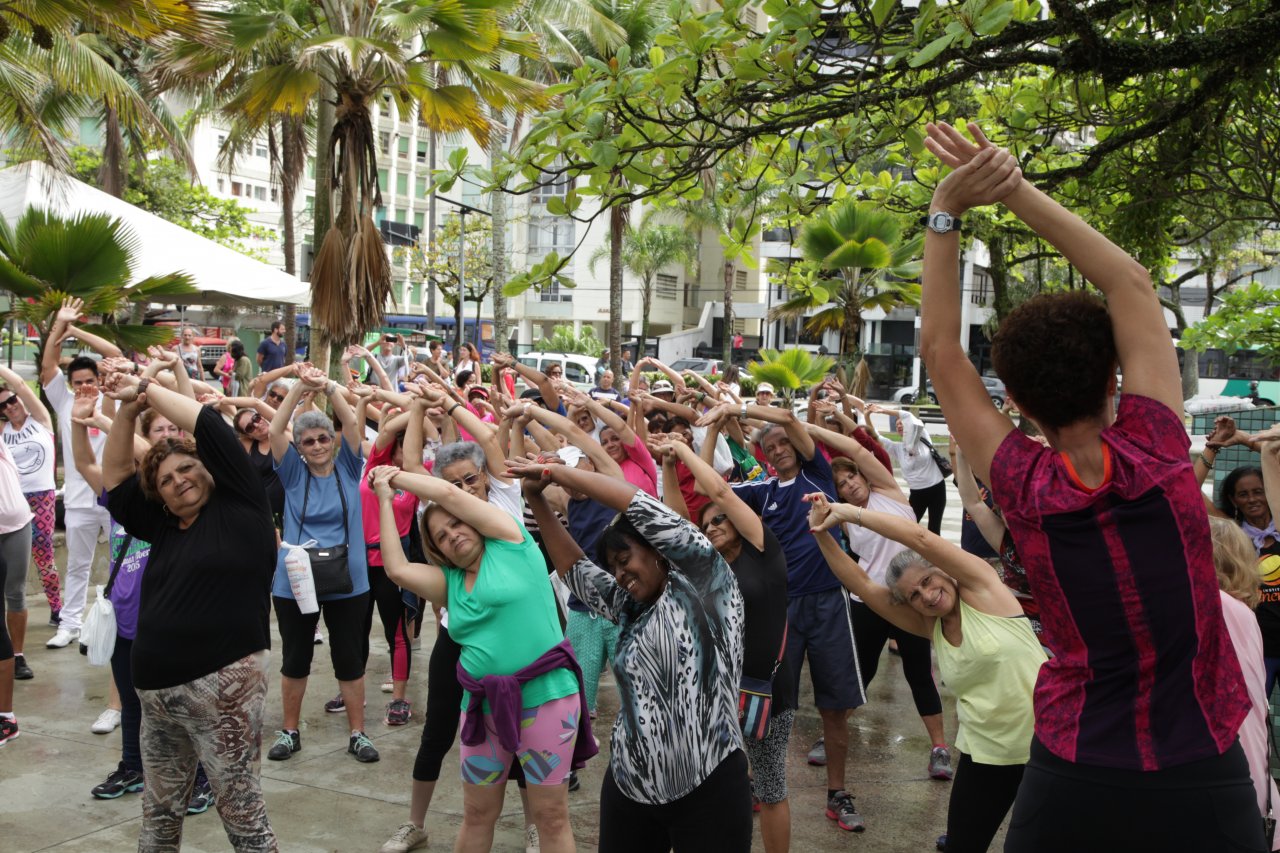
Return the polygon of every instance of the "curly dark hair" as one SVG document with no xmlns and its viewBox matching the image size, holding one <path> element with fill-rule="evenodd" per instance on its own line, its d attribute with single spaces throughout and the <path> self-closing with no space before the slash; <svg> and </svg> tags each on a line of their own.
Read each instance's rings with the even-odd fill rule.
<svg viewBox="0 0 1280 853">
<path fill-rule="evenodd" d="M 1106 404 L 1108 384 L 1115 375 L 1117 356 L 1108 310 L 1102 300 L 1084 292 L 1038 295 L 1017 308 L 1003 320 L 992 342 L 991 356 L 995 370 L 1022 411 L 1043 426 L 1058 429 L 1099 414 Z"/>
<path fill-rule="evenodd" d="M 1235 504 L 1232 497 L 1240 480 L 1249 475 L 1254 475 L 1263 480 L 1263 473 L 1260 467 L 1249 465 L 1242 465 L 1229 472 L 1222 482 L 1219 494 L 1218 505 L 1222 512 L 1232 519 L 1238 522 L 1244 519 L 1243 513 Z"/>
<path fill-rule="evenodd" d="M 150 499 L 163 504 L 156 483 L 159 465 L 171 455 L 186 455 L 198 459 L 194 440 L 189 437 L 180 438 L 166 437 L 156 442 L 142 459 L 139 472 L 139 479 L 143 492 Z"/>
</svg>

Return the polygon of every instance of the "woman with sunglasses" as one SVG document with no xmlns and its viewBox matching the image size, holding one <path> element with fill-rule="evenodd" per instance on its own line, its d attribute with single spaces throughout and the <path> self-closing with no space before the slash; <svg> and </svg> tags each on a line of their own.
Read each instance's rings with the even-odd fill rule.
<svg viewBox="0 0 1280 853">
<path fill-rule="evenodd" d="M 8 368 L 0 366 L 0 379 L 6 387 L 0 391 L 0 418 L 5 424 L 0 435 L 17 468 L 21 489 L 32 514 L 31 531 L 31 558 L 36 564 L 45 596 L 51 610 L 50 625 L 57 627 L 61 605 L 61 588 L 54 555 L 55 487 L 55 444 L 51 414 L 22 378 Z M 10 616 L 10 632 L 15 652 L 15 679 L 32 679 L 33 674 L 22 653 L 26 622 L 26 609 Z"/>
<path fill-rule="evenodd" d="M 301 748 L 299 729 L 301 710 L 313 657 L 315 631 L 322 613 L 329 633 L 330 654 L 351 732 L 347 750 L 360 762 L 377 762 L 379 754 L 364 732 L 364 680 L 366 635 L 362 636 L 369 593 L 359 486 L 363 468 L 361 430 L 342 389 L 316 368 L 304 368 L 271 422 L 269 436 L 278 474 L 284 487 L 283 542 L 299 546 L 310 540 L 323 547 L 345 546 L 345 572 L 336 571 L 332 589 L 318 596 L 320 612 L 303 615 L 293 595 L 284 561 L 288 548 L 280 548 L 271 594 L 282 641 L 282 678 L 283 726 L 268 754 L 269 760 L 287 760 Z M 318 412 L 305 411 L 293 420 L 294 442 L 290 442 L 285 428 L 304 393 L 309 390 L 327 396 L 342 427 L 341 436 L 336 435 L 330 418 Z"/>
<path fill-rule="evenodd" d="M 785 853 L 790 847 L 790 815 L 786 777 L 786 755 L 797 703 L 790 687 L 794 682 L 783 655 L 787 624 L 787 563 L 781 545 L 756 512 L 738 497 L 726 481 L 685 442 L 665 435 L 654 443 L 689 468 L 695 478 L 697 488 L 710 498 L 698 520 L 700 529 L 732 569 L 742 596 L 745 620 L 743 643 L 743 690 L 770 697 L 766 724 L 753 718 L 743 719 L 745 748 L 752 772 L 751 781 L 753 797 L 760 805 L 762 839 L 766 853 Z M 668 492 L 667 505 L 681 499 L 678 492 Z"/>
<path fill-rule="evenodd" d="M 622 626 L 614 668 L 621 707 L 612 732 L 610 761 L 601 790 L 599 849 L 604 853 L 627 851 L 712 850 L 733 853 L 750 850 L 752 827 L 748 766 L 737 714 L 743 654 L 744 603 L 732 570 L 698 528 L 623 479 L 560 465 L 509 459 L 510 472 L 525 479 L 525 497 L 533 507 L 554 564 L 574 593 L 598 614 Z M 606 529 L 596 550 L 600 565 L 588 558 L 557 521 L 542 491 L 550 484 L 587 495 L 620 513 Z"/>
<path fill-rule="evenodd" d="M 271 506 L 272 514 L 278 526 L 284 510 L 284 489 L 276 470 L 270 442 L 270 427 L 276 416 L 276 410 L 267 401 L 253 400 L 251 405 L 237 409 L 232 419 L 233 426 L 254 468 L 261 478 Z M 282 392 L 281 401 L 287 392 L 287 386 Z M 286 426 L 286 433 L 291 439 L 291 432 Z"/>
</svg>

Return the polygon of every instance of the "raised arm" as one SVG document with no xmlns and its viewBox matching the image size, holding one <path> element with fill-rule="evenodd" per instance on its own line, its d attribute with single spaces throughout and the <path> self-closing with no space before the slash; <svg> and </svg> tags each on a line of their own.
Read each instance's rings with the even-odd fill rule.
<svg viewBox="0 0 1280 853">
<path fill-rule="evenodd" d="M 788 409 L 749 403 L 743 403 L 735 410 L 725 404 L 721 404 L 703 416 L 699 423 L 710 423 L 712 419 L 728 414 L 781 425 L 796 449 L 805 460 L 812 460 L 817 451 L 816 446 L 805 425 Z"/>
<path fill-rule="evenodd" d="M 76 469 L 86 481 L 95 494 L 100 493 L 104 488 L 103 466 L 98 460 L 90 444 L 88 432 L 90 421 L 94 416 L 95 403 L 92 397 L 80 397 L 73 403 L 71 432 L 73 460 Z"/>
<path fill-rule="evenodd" d="M 116 392 L 120 405 L 110 429 L 103 453 L 102 466 L 102 484 L 109 492 L 135 473 L 136 468 L 133 450 L 137 423 L 142 407 L 138 402 L 136 385 L 125 384 Z"/>
<path fill-rule="evenodd" d="M 601 445 L 567 418 L 525 401 L 523 405 L 523 413 L 528 415 L 535 421 L 561 434 L 588 456 L 598 472 L 621 480 L 623 476 L 620 466 L 611 458 Z"/>
<path fill-rule="evenodd" d="M 879 462 L 874 455 L 856 440 L 841 433 L 813 424 L 807 426 L 808 433 L 814 438 L 823 442 L 838 454 L 849 458 L 855 462 L 871 488 L 904 504 L 908 501 L 893 475 Z"/>
<path fill-rule="evenodd" d="M 400 541 L 393 505 L 394 488 L 390 482 L 397 469 L 391 466 L 380 466 L 371 472 L 370 482 L 379 502 L 379 522 L 382 542 L 381 549 L 383 564 L 389 578 L 398 585 L 428 600 L 437 608 L 447 606 L 447 583 L 442 569 L 433 565 L 410 562 L 405 554 Z"/>
<path fill-rule="evenodd" d="M 873 581 L 852 557 L 844 551 L 828 530 L 815 530 L 813 534 L 829 567 L 846 589 L 856 595 L 877 614 L 899 628 L 913 635 L 932 638 L 932 622 L 906 605 L 895 602 L 888 588 Z"/>
<path fill-rule="evenodd" d="M 544 373 L 531 366 L 522 363 L 507 353 L 495 353 L 491 360 L 495 369 L 509 368 L 513 369 L 523 377 L 529 384 L 538 389 L 547 408 L 553 411 L 558 411 L 561 402 L 559 393 L 554 384 Z"/>
<path fill-rule="evenodd" d="M 952 467 L 955 473 L 955 479 L 964 509 L 971 517 L 987 543 L 998 552 L 1001 547 L 1007 527 L 1004 521 L 983 501 L 976 481 L 963 452 L 959 451 L 957 443 L 953 440 L 950 445 L 953 450 L 951 454 Z"/>
<path fill-rule="evenodd" d="M 737 496 L 732 488 L 709 464 L 699 457 L 684 442 L 668 440 L 667 445 L 670 452 L 689 468 L 701 492 L 726 514 L 739 534 L 758 550 L 763 550 L 765 544 L 763 523 L 759 515 Z M 699 524 L 700 519 L 689 519 L 695 524 Z"/>
<path fill-rule="evenodd" d="M 80 327 L 68 324 L 66 331 L 80 342 L 105 358 L 110 357 L 123 357 L 123 353 L 120 348 L 106 339 L 91 333 Z"/>
<path fill-rule="evenodd" d="M 1265 496 L 1273 519 L 1280 518 L 1280 428 L 1274 426 L 1265 431 L 1258 433 L 1255 437 L 1261 444 L 1261 456 Z"/>
<path fill-rule="evenodd" d="M 63 300 L 62 306 L 57 311 L 42 353 L 40 372 L 40 382 L 43 387 L 55 379 L 60 372 L 59 366 L 61 343 L 67 332 L 69 325 L 78 319 L 83 309 L 83 300 L 72 297 Z"/>
<path fill-rule="evenodd" d="M 679 484 L 679 459 L 664 446 L 655 444 L 649 451 L 658 459 L 663 486 L 662 493 L 663 502 L 676 513 L 687 520 L 696 523 L 692 517 Z"/>
<path fill-rule="evenodd" d="M 295 362 L 275 369 L 258 374 L 252 381 L 247 393 L 260 398 L 264 396 L 271 384 L 279 379 L 297 376 L 297 370 L 305 364 L 299 362 Z"/>
<path fill-rule="evenodd" d="M 48 409 L 20 376 L 6 367 L 0 364 L 0 378 L 11 391 L 17 395 L 32 418 L 49 430 L 53 431 L 53 422 L 52 417 Z"/>
<path fill-rule="evenodd" d="M 287 433 L 286 428 L 293 416 L 303 395 L 307 390 L 309 386 L 305 380 L 300 380 L 292 385 L 277 409 L 276 417 L 272 420 L 269 430 L 269 439 L 273 457 L 276 463 L 282 462 L 287 452 L 291 442 L 291 438 Z"/>
<path fill-rule="evenodd" d="M 504 510 L 473 496 L 468 492 L 437 477 L 420 474 L 412 474 L 392 467 L 391 485 L 413 493 L 421 499 L 432 501 L 441 505 L 445 510 L 474 527 L 481 536 L 512 542 L 522 542 L 525 534 L 519 523 Z M 388 466 L 377 466 L 371 473 L 375 474 Z"/>
</svg>

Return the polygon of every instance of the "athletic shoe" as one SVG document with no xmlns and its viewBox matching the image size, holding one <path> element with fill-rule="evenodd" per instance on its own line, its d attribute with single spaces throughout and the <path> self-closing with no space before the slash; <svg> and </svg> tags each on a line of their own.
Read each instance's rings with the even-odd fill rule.
<svg viewBox="0 0 1280 853">
<path fill-rule="evenodd" d="M 103 782 L 91 789 L 91 795 L 98 799 L 115 799 L 127 793 L 137 793 L 142 791 L 144 787 L 144 778 L 141 772 L 127 769 L 121 762 L 115 770 L 109 774 Z"/>
<path fill-rule="evenodd" d="M 389 726 L 401 726 L 407 724 L 411 717 L 411 703 L 403 699 L 393 699 L 387 706 L 385 722 Z"/>
<path fill-rule="evenodd" d="M 60 610 L 53 610 L 47 624 L 51 627 L 56 628 L 60 627 L 61 621 L 60 614 Z"/>
<path fill-rule="evenodd" d="M 568 778 L 568 792 L 574 792 L 580 789 L 581 783 L 576 771 L 571 771 Z"/>
<path fill-rule="evenodd" d="M 321 645 L 324 641 L 324 637 L 322 631 L 317 627 L 314 633 L 313 642 L 314 645 Z"/>
<path fill-rule="evenodd" d="M 526 826 L 526 836 L 525 853 L 540 853 L 540 840 L 537 828 L 533 823 Z"/>
<path fill-rule="evenodd" d="M 928 766 L 928 775 L 933 779 L 943 781 L 949 781 L 954 777 L 949 750 L 945 747 L 939 746 L 932 749 Z"/>
<path fill-rule="evenodd" d="M 380 688 L 381 692 L 391 694 L 394 690 L 394 681 L 386 681 L 381 683 Z"/>
<path fill-rule="evenodd" d="M 112 732 L 120 725 L 121 719 L 121 711 L 108 708 L 102 712 L 91 726 L 91 732 L 98 734 L 108 734 Z"/>
<path fill-rule="evenodd" d="M 389 840 L 381 846 L 379 853 L 406 853 L 427 845 L 428 833 L 423 829 L 410 822 L 401 825 Z"/>
<path fill-rule="evenodd" d="M 19 654 L 14 656 L 14 680 L 31 680 L 34 676 L 34 672 L 27 663 L 24 655 Z"/>
<path fill-rule="evenodd" d="M 935 849 L 941 853 L 945 853 L 947 846 L 947 841 L 948 837 L 947 834 L 942 834 L 936 840 L 935 845 Z"/>
<path fill-rule="evenodd" d="M 370 740 L 363 732 L 355 732 L 350 739 L 348 752 L 355 756 L 357 760 L 363 763 L 379 762 L 380 756 Z"/>
<path fill-rule="evenodd" d="M 324 704 L 324 710 L 328 713 L 341 713 L 346 711 L 345 702 L 343 695 L 339 694 Z"/>
<path fill-rule="evenodd" d="M 214 802 L 214 796 L 207 779 L 203 784 L 197 783 L 194 787 L 187 809 L 187 815 L 196 815 L 206 812 Z"/>
<path fill-rule="evenodd" d="M 807 757 L 808 764 L 814 766 L 826 766 L 827 760 L 825 749 L 825 742 L 824 738 L 819 738 L 813 745 L 809 751 Z"/>
<path fill-rule="evenodd" d="M 415 636 L 411 641 L 410 646 L 411 650 L 416 651 L 421 650 L 421 636 Z"/>
<path fill-rule="evenodd" d="M 9 741 L 17 738 L 20 734 L 18 725 L 15 717 L 0 717 L 0 746 L 4 745 Z"/>
<path fill-rule="evenodd" d="M 72 642 L 80 638 L 80 629 L 67 629 L 59 627 L 53 636 L 46 642 L 46 647 L 51 649 L 56 648 L 64 648 Z"/>
<path fill-rule="evenodd" d="M 268 760 L 281 761 L 288 759 L 301 748 L 300 739 L 300 733 L 296 731 L 283 731 L 277 731 L 277 737 L 275 742 L 268 751 Z"/>
<path fill-rule="evenodd" d="M 826 817 L 836 821 L 841 829 L 853 832 L 861 832 L 865 830 L 865 823 L 855 808 L 854 799 L 847 791 L 841 790 L 829 798 L 826 808 Z"/>
</svg>

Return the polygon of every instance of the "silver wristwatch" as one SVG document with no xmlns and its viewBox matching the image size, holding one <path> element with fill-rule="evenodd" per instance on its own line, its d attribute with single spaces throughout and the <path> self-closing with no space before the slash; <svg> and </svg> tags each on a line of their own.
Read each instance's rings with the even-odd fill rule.
<svg viewBox="0 0 1280 853">
<path fill-rule="evenodd" d="M 961 230 L 961 219 L 944 211 L 937 211 L 924 216 L 921 223 L 935 233 L 942 234 Z"/>
</svg>

